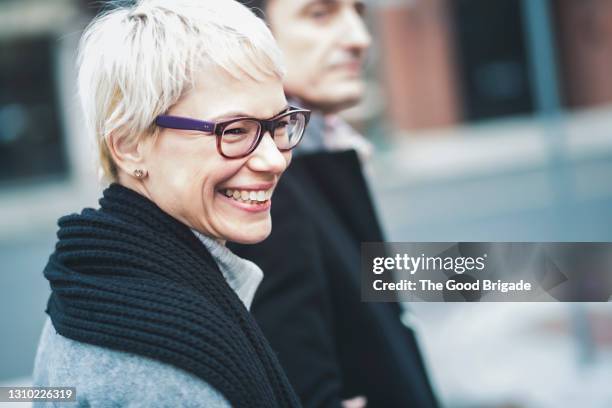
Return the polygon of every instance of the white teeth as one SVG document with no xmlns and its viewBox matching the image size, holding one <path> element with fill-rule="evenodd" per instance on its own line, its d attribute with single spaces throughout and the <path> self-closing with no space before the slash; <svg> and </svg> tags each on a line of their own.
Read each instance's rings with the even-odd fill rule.
<svg viewBox="0 0 612 408">
<path fill-rule="evenodd" d="M 254 190 L 240 190 L 226 189 L 221 192 L 226 196 L 232 198 L 238 201 L 245 202 L 253 204 L 257 202 L 262 203 L 270 199 L 272 195 L 273 189 L 253 191 Z"/>
</svg>

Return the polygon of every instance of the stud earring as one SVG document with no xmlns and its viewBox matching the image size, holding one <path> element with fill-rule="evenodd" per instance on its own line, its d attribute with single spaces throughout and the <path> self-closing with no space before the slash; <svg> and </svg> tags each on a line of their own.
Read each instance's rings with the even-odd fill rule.
<svg viewBox="0 0 612 408">
<path fill-rule="evenodd" d="M 141 169 L 135 169 L 133 173 L 136 178 L 141 179 L 145 177 L 145 171 Z"/>
</svg>

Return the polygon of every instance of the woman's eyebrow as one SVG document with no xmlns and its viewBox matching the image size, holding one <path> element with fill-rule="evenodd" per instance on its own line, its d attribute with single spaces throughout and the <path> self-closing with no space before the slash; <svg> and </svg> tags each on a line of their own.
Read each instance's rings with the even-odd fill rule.
<svg viewBox="0 0 612 408">
<path fill-rule="evenodd" d="M 216 121 L 227 120 L 235 118 L 244 117 L 255 117 L 247 113 L 236 111 L 232 111 L 230 112 L 224 113 L 215 117 L 211 118 L 210 121 Z M 275 114 L 270 117 L 271 118 L 275 117 L 281 114 L 286 112 L 290 107 L 289 105 L 286 105 L 281 111 Z M 270 118 L 266 118 L 264 119 L 268 119 Z"/>
<path fill-rule="evenodd" d="M 271 117 L 275 117 L 284 113 L 288 111 L 291 107 L 289 105 L 285 105 L 287 106 L 282 110 L 276 114 Z"/>
</svg>

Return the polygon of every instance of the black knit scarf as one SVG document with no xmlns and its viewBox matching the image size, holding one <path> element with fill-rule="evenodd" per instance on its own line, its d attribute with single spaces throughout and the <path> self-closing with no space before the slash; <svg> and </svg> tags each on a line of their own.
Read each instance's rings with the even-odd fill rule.
<svg viewBox="0 0 612 408">
<path fill-rule="evenodd" d="M 83 342 L 153 358 L 189 371 L 212 385 L 225 396 L 234 407 L 298 407 L 299 403 L 275 355 L 253 319 L 233 290 L 229 287 L 209 252 L 188 227 L 171 217 L 144 196 L 118 184 L 111 184 L 100 200 L 101 209 L 90 209 L 60 218 L 57 245 L 44 271 L 52 290 L 46 310 L 57 332 L 63 336 Z"/>
</svg>

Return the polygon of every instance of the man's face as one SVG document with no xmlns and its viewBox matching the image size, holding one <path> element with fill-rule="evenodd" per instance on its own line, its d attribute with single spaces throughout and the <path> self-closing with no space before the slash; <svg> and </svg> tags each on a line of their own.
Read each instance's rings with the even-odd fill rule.
<svg viewBox="0 0 612 408">
<path fill-rule="evenodd" d="M 350 0 L 270 0 L 266 8 L 266 15 L 272 31 L 284 54 L 287 67 L 287 74 L 284 85 L 288 95 L 298 98 L 308 106 L 327 112 L 333 112 L 355 105 L 362 96 L 364 85 L 362 77 L 362 67 L 365 54 L 372 40 L 363 21 L 364 5 L 362 1 Z"/>
</svg>

